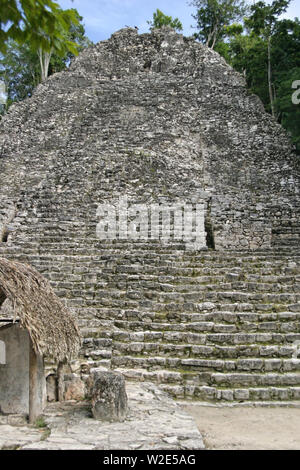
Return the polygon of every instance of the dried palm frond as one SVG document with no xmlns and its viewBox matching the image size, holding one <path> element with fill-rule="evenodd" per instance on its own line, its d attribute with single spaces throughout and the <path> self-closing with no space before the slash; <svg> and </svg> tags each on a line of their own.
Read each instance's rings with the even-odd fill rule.
<svg viewBox="0 0 300 470">
<path fill-rule="evenodd" d="M 17 262 L 10 261 L 6 259 L 0 258 L 0 305 L 6 297 L 10 299 L 16 310 L 15 314 L 17 315 L 20 321 L 20 326 L 27 329 L 32 341 L 35 351 L 40 354 L 53 359 L 58 362 L 69 361 L 78 354 L 81 341 L 79 331 L 74 319 L 69 311 L 55 294 L 49 282 L 31 266 Z"/>
</svg>

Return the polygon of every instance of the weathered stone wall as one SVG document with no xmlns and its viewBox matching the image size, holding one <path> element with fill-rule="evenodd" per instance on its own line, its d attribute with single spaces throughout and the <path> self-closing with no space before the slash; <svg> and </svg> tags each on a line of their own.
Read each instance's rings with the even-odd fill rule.
<svg viewBox="0 0 300 470">
<path fill-rule="evenodd" d="M 131 379 L 155 381 L 176 397 L 201 400 L 252 401 L 294 401 L 300 399 L 300 250 L 246 252 L 186 251 L 183 244 L 164 245 L 149 242 L 119 243 L 95 241 L 87 244 L 79 239 L 68 238 L 62 243 L 55 227 L 48 228 L 47 235 L 37 234 L 36 242 L 20 242 L 18 246 L 0 246 L 0 254 L 32 264 L 49 279 L 56 292 L 67 304 L 77 317 L 83 337 L 83 345 L 80 356 L 66 376 L 67 382 L 74 373 L 86 381 L 92 368 L 103 367 L 117 369 Z"/>
<path fill-rule="evenodd" d="M 10 413 L 15 414 L 28 414 L 29 410 L 29 336 L 26 330 L 21 329 L 19 325 L 8 325 L 0 328 L 0 339 L 5 343 L 6 355 L 5 365 L 0 363 L 0 412 L 6 414 Z M 39 399 L 43 407 L 45 396 L 45 384 L 43 362 L 39 356 L 38 365 L 38 372 L 39 378 L 38 389 Z"/>
<path fill-rule="evenodd" d="M 84 378 L 92 367 L 101 365 L 122 369 L 128 376 L 156 380 L 176 395 L 204 399 L 299 399 L 300 374 L 293 343 L 299 340 L 299 165 L 285 132 L 264 110 L 258 98 L 248 93 L 243 78 L 229 67 L 219 55 L 196 42 L 167 29 L 143 35 L 129 28 L 85 51 L 74 61 L 69 70 L 54 75 L 38 87 L 32 98 L 13 106 L 0 124 L 0 224 L 7 240 L 0 243 L 0 254 L 31 263 L 46 276 L 77 317 L 86 340 L 77 367 Z M 206 229 L 215 252 L 186 251 L 185 241 L 165 243 L 142 241 L 99 241 L 96 236 L 98 204 L 106 203 L 117 205 L 121 196 L 127 196 L 130 203 L 204 203 Z"/>
<path fill-rule="evenodd" d="M 135 30 L 126 29 L 114 34 L 110 40 L 101 42 L 85 51 L 74 61 L 69 70 L 50 77 L 44 84 L 40 85 L 32 98 L 12 107 L 9 113 L 2 121 L 0 129 L 1 157 L 1 216 L 0 224 L 4 224 L 13 206 L 17 205 L 16 219 L 13 230 L 20 222 L 23 226 L 16 235 L 24 236 L 24 229 L 38 221 L 46 204 L 53 220 L 69 220 L 83 227 L 96 222 L 96 205 L 106 200 L 112 200 L 126 194 L 134 202 L 177 201 L 202 200 L 203 191 L 207 202 L 207 213 L 214 231 L 215 248 L 249 248 L 268 247 L 286 239 L 285 243 L 298 242 L 298 204 L 299 166 L 284 130 L 265 112 L 259 98 L 248 94 L 243 78 L 231 69 L 219 55 L 189 38 L 185 38 L 167 29 L 139 36 Z"/>
</svg>

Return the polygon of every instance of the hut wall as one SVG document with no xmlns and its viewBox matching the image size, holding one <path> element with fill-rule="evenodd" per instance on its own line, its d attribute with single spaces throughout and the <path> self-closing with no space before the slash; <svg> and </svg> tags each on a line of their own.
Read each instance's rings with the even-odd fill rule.
<svg viewBox="0 0 300 470">
<path fill-rule="evenodd" d="M 5 342 L 6 350 L 6 365 L 0 364 L 0 411 L 5 414 L 16 413 L 29 413 L 29 335 L 27 331 L 20 328 L 17 324 L 0 327 L 0 340 Z M 43 361 L 39 357 L 38 372 L 39 376 L 38 385 L 38 389 L 39 397 L 43 406 L 45 399 L 45 383 Z"/>
</svg>

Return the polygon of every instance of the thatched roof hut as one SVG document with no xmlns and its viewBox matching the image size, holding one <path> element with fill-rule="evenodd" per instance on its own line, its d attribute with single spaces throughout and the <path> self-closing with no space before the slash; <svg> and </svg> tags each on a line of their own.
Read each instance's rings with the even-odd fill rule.
<svg viewBox="0 0 300 470">
<path fill-rule="evenodd" d="M 6 259 L 0 258 L 0 307 L 6 298 L 10 299 L 14 307 L 15 315 L 19 319 L 21 328 L 26 328 L 30 336 L 33 347 L 36 353 L 53 359 L 57 362 L 69 361 L 77 355 L 80 345 L 80 336 L 78 328 L 70 312 L 55 294 L 49 282 L 31 266 L 17 262 L 10 261 Z"/>
</svg>

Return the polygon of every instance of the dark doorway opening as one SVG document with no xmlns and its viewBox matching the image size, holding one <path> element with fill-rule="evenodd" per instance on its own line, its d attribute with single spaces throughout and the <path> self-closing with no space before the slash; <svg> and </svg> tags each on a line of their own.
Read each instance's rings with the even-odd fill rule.
<svg viewBox="0 0 300 470">
<path fill-rule="evenodd" d="M 205 223 L 206 241 L 207 247 L 211 249 L 215 249 L 215 243 L 213 229 L 212 224 L 210 220 L 206 220 Z"/>
<path fill-rule="evenodd" d="M 4 243 L 6 243 L 8 240 L 9 232 L 7 228 L 5 226 L 4 228 L 1 235 L 1 239 L 0 241 Z"/>
</svg>

